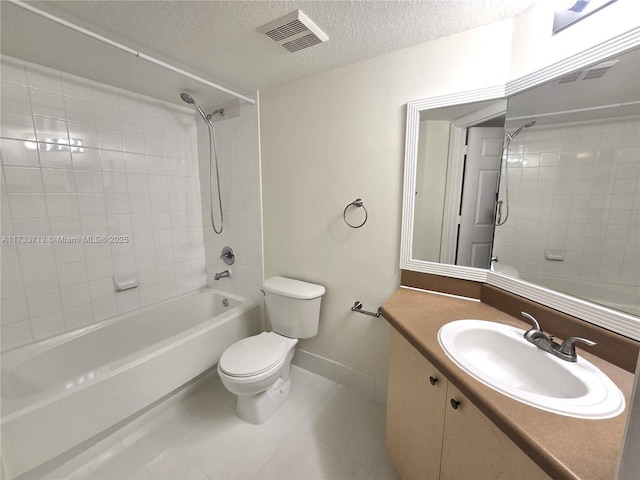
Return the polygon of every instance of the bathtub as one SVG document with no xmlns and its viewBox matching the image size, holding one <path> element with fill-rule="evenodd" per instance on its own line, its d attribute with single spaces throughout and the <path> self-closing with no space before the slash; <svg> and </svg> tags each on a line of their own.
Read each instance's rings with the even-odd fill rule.
<svg viewBox="0 0 640 480">
<path fill-rule="evenodd" d="M 2 410 L 1 415 L 2 464 L 6 477 L 13 478 L 46 462 L 113 426 L 179 387 L 217 363 L 223 351 L 239 339 L 259 333 L 260 327 L 256 302 L 206 288 L 195 292 L 125 314 L 99 323 L 2 354 L 1 383 Z"/>
</svg>

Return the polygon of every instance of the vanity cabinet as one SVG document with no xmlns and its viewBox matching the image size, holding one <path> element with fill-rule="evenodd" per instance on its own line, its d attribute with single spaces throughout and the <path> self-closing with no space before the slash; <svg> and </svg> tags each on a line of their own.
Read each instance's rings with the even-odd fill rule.
<svg viewBox="0 0 640 480">
<path fill-rule="evenodd" d="M 386 439 L 388 452 L 401 477 L 406 480 L 415 479 L 435 479 L 439 478 L 447 386 L 447 381 L 411 344 L 394 329 L 391 329 L 388 380 Z"/>
<path fill-rule="evenodd" d="M 403 480 L 444 479 L 448 480 L 471 479 L 547 479 L 551 478 L 517 446 L 456 388 L 399 333 L 393 328 L 391 332 L 388 385 L 386 446 L 390 456 Z"/>
</svg>

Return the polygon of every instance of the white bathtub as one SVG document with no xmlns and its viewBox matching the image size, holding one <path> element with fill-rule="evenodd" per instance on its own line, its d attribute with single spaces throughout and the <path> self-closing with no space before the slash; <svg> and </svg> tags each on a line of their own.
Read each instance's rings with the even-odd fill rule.
<svg viewBox="0 0 640 480">
<path fill-rule="evenodd" d="M 126 314 L 88 327 L 10 351 L 2 355 L 2 409 L 1 422 L 2 462 L 5 475 L 11 479 L 30 470 L 76 446 L 130 416 L 179 387 L 217 363 L 222 352 L 230 345 L 240 339 L 260 332 L 257 303 L 206 288 L 189 294 Z"/>
</svg>

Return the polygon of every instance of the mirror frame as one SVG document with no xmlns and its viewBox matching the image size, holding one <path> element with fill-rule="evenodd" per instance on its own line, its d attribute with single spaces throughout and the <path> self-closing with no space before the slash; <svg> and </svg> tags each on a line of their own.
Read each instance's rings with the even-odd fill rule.
<svg viewBox="0 0 640 480">
<path fill-rule="evenodd" d="M 400 264 L 401 269 L 486 283 L 636 340 L 640 340 L 640 317 L 616 310 L 560 292 L 543 287 L 485 269 L 436 263 L 412 258 L 413 224 L 415 201 L 418 142 L 421 111 L 481 101 L 506 99 L 510 96 L 542 84 L 557 77 L 640 46 L 640 26 L 630 31 L 587 49 L 571 57 L 547 66 L 530 74 L 497 86 L 434 97 L 414 101 L 407 103 L 405 156 Z"/>
</svg>

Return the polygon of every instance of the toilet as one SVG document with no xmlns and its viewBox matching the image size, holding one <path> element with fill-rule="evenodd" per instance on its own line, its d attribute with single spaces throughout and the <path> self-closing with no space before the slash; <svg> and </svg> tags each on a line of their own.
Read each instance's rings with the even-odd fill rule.
<svg viewBox="0 0 640 480">
<path fill-rule="evenodd" d="M 283 277 L 276 276 L 266 279 L 263 284 L 265 299 L 266 315 L 271 324 L 273 331 L 245 338 L 233 344 L 224 351 L 218 363 L 218 374 L 224 386 L 232 393 L 238 396 L 236 411 L 239 418 L 252 424 L 260 424 L 270 417 L 288 398 L 291 386 L 291 380 L 289 374 L 291 361 L 299 338 L 309 338 L 315 336 L 318 331 L 321 298 L 326 291 L 323 286 Z"/>
</svg>

